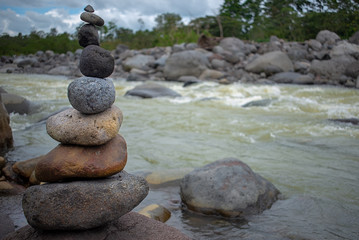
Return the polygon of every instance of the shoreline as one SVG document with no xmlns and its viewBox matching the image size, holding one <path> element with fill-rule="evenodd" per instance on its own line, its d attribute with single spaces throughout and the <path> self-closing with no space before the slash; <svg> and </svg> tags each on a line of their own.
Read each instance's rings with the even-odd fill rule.
<svg viewBox="0 0 359 240">
<path fill-rule="evenodd" d="M 115 60 L 115 69 L 110 77 L 114 79 L 121 78 L 131 81 L 177 81 L 189 84 L 204 81 L 213 81 L 222 84 L 230 84 L 235 82 L 261 84 L 277 84 L 332 85 L 353 88 L 359 88 L 359 45 L 340 39 L 335 33 L 325 30 L 318 33 L 317 37 L 304 42 L 286 42 L 273 36 L 269 43 L 258 43 L 243 41 L 236 38 L 225 38 L 215 41 L 208 45 L 208 39 L 200 39 L 199 43 L 178 44 L 171 47 L 157 47 L 139 50 L 130 50 L 126 45 L 119 45 L 111 53 Z M 1 56 L 0 73 L 37 74 L 59 75 L 74 78 L 83 76 L 78 67 L 82 49 L 78 49 L 74 53 L 56 54 L 52 50 L 39 51 L 35 54 L 15 56 Z"/>
</svg>

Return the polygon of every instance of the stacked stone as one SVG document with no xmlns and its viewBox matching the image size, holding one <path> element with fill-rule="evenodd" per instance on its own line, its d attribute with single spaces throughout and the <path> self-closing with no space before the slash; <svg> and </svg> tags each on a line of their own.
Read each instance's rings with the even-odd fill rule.
<svg viewBox="0 0 359 240">
<path fill-rule="evenodd" d="M 123 171 L 127 161 L 127 148 L 125 139 L 118 134 L 123 118 L 121 110 L 113 104 L 115 100 L 115 89 L 112 81 L 105 78 L 110 76 L 114 69 L 114 60 L 110 53 L 99 46 L 98 34 L 95 26 L 102 26 L 104 22 L 101 17 L 95 15 L 92 7 L 89 4 L 81 15 L 81 19 L 88 23 L 79 30 L 79 42 L 84 48 L 80 61 L 80 70 L 86 76 L 74 80 L 68 87 L 68 97 L 73 108 L 65 110 L 49 118 L 46 124 L 47 132 L 50 136 L 61 143 L 40 160 L 35 169 L 35 175 L 38 180 L 47 184 L 29 187 L 23 197 L 23 210 L 29 224 L 35 228 L 45 230 L 84 230 L 98 227 L 116 220 L 121 216 L 129 212 L 141 202 L 148 194 L 148 184 L 143 178 L 131 175 Z"/>
</svg>

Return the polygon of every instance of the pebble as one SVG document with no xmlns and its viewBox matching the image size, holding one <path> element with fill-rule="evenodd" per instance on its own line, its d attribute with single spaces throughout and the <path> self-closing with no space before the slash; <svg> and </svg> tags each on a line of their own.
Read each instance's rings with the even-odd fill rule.
<svg viewBox="0 0 359 240">
<path fill-rule="evenodd" d="M 82 74 L 89 77 L 105 78 L 111 75 L 114 69 L 114 59 L 110 52 L 98 46 L 94 45 L 89 45 L 83 49 L 80 59 L 80 63 L 79 67 Z"/>
<path fill-rule="evenodd" d="M 86 178 L 98 178 L 111 176 L 121 171 L 125 167 L 127 160 L 127 147 L 125 139 L 122 136 L 118 135 L 117 136 L 105 144 L 98 146 L 87 147 L 76 145 L 66 145 L 60 144 L 43 157 L 41 161 L 36 165 L 35 172 L 36 179 L 41 182 L 55 182 L 67 179 Z"/>
<path fill-rule="evenodd" d="M 15 163 L 12 167 L 14 172 L 25 178 L 29 179 L 31 175 L 35 168 L 37 164 L 43 157 L 44 156 L 41 156 L 34 158 L 23 161 L 19 161 Z"/>
<path fill-rule="evenodd" d="M 93 24 L 100 27 L 104 25 L 104 20 L 102 18 L 95 14 L 90 12 L 83 12 L 80 16 L 81 20 L 82 20 L 89 23 Z"/>
<path fill-rule="evenodd" d="M 143 178 L 129 174 L 122 170 L 119 174 L 108 178 L 92 180 L 45 184 L 32 186 L 25 191 L 22 203 L 24 214 L 28 222 L 32 227 L 45 230 L 84 230 L 99 227 L 117 219 L 123 215 L 129 212 L 135 207 L 147 196 L 149 189 L 148 184 Z"/>
<path fill-rule="evenodd" d="M 80 29 L 78 33 L 78 38 L 80 46 L 85 47 L 89 45 L 99 45 L 99 37 L 98 32 L 95 26 L 91 24 L 84 24 Z"/>
<path fill-rule="evenodd" d="M 87 114 L 94 114 L 102 112 L 111 107 L 115 100 L 115 94 L 116 96 L 115 88 L 113 82 L 109 79 L 104 79 L 89 77 L 82 77 L 75 80 L 69 84 L 68 89 L 68 98 L 72 106 L 77 110 L 82 113 Z"/>
<path fill-rule="evenodd" d="M 123 118 L 122 111 L 116 106 L 112 105 L 112 107 L 102 112 L 95 115 L 89 115 L 83 114 L 73 108 L 67 109 L 49 118 L 46 124 L 47 133 L 54 139 L 64 144 L 74 144 L 88 146 L 94 146 L 104 144 L 116 136 L 122 123 Z"/>
<path fill-rule="evenodd" d="M 94 12 L 95 11 L 91 5 L 88 5 L 83 9 L 87 12 Z"/>
</svg>

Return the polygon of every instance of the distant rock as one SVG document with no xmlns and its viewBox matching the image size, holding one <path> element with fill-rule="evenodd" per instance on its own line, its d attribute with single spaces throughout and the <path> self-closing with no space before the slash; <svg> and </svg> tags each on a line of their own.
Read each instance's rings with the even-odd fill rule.
<svg viewBox="0 0 359 240">
<path fill-rule="evenodd" d="M 148 65 L 155 62 L 155 58 L 153 56 L 147 55 L 139 54 L 132 57 L 128 58 L 124 61 L 123 66 L 125 70 L 129 71 L 134 68 L 145 70 L 146 70 L 150 69 Z"/>
<path fill-rule="evenodd" d="M 336 43 L 336 42 L 340 40 L 340 38 L 336 33 L 326 30 L 322 30 L 317 34 L 316 39 L 318 41 L 322 44 L 332 45 Z"/>
<path fill-rule="evenodd" d="M 169 56 L 166 62 L 164 69 L 164 74 L 167 80 L 176 80 L 182 76 L 192 76 L 199 77 L 205 69 L 207 69 L 210 65 L 210 64 L 205 54 L 201 53 L 200 51 L 192 50 L 186 50 L 188 51 L 183 51 L 175 53 Z"/>
<path fill-rule="evenodd" d="M 25 216 L 29 223 L 32 227 L 47 230 L 84 230 L 102 226 L 115 220 L 129 212 L 135 207 L 147 196 L 149 189 L 147 183 L 143 178 L 129 174 L 124 171 L 110 178 L 92 180 L 45 184 L 32 186 L 27 189 L 24 194 L 22 204 Z"/>
<path fill-rule="evenodd" d="M 9 113 L 30 114 L 36 111 L 38 107 L 36 105 L 25 98 L 21 96 L 15 94 L 7 93 L 1 93 L 1 95 L 2 101 L 8 113 Z"/>
<path fill-rule="evenodd" d="M 206 214 L 219 215 L 227 217 L 242 217 L 248 215 L 260 213 L 269 208 L 278 198 L 279 192 L 277 188 L 272 184 L 259 175 L 253 172 L 245 163 L 233 158 L 228 158 L 219 160 L 200 168 L 196 169 L 184 177 L 180 185 L 180 193 L 182 201 L 187 208 L 194 211 Z"/>
<path fill-rule="evenodd" d="M 329 119 L 329 121 L 332 121 L 338 123 L 343 123 L 355 125 L 359 125 L 359 119 L 357 118 L 349 118 L 345 119 Z"/>
<path fill-rule="evenodd" d="M 273 81 L 277 83 L 282 83 L 301 84 L 313 84 L 314 82 L 314 80 L 312 76 L 310 75 L 303 75 L 298 73 L 292 72 L 281 72 L 283 73 L 278 73 L 270 77 L 269 80 Z"/>
<path fill-rule="evenodd" d="M 126 92 L 125 96 L 134 96 L 143 98 L 147 98 L 168 97 L 178 97 L 182 96 L 178 93 L 168 88 L 156 83 L 148 82 L 150 83 L 145 83 L 137 86 L 133 89 Z"/>
<path fill-rule="evenodd" d="M 270 52 L 263 55 L 259 56 L 256 58 L 245 67 L 246 71 L 257 73 L 259 73 L 263 72 L 269 75 L 270 75 L 281 72 L 290 72 L 294 70 L 294 67 L 291 61 L 288 56 L 284 53 L 280 51 L 273 51 L 275 52 Z"/>
<path fill-rule="evenodd" d="M 244 107 L 262 107 L 269 106 L 272 102 L 272 100 L 270 99 L 260 99 L 262 100 L 257 100 L 251 101 L 241 106 Z"/>
</svg>

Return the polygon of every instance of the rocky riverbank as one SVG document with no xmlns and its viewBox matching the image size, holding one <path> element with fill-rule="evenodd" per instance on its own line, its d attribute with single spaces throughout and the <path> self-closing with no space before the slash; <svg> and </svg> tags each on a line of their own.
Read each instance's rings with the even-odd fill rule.
<svg viewBox="0 0 359 240">
<path fill-rule="evenodd" d="M 216 81 L 226 84 L 234 82 L 275 84 L 280 83 L 307 84 L 325 84 L 359 88 L 359 33 L 354 34 L 349 40 L 343 40 L 334 32 L 323 30 L 318 33 L 315 39 L 311 39 L 304 42 L 287 42 L 274 36 L 266 43 L 247 42 L 236 38 L 213 38 L 201 37 L 197 43 L 180 44 L 169 47 L 157 47 L 149 49 L 131 50 L 126 46 L 120 45 L 110 53 L 115 58 L 115 69 L 111 76 L 113 78 L 124 78 L 130 81 L 144 81 L 148 80 L 193 82 L 204 81 Z M 39 74 L 62 75 L 73 77 L 78 77 L 82 76 L 79 68 L 82 49 L 78 49 L 75 53 L 57 54 L 50 50 L 45 52 L 41 51 L 27 56 L 1 56 L 0 73 L 30 73 Z"/>
</svg>

